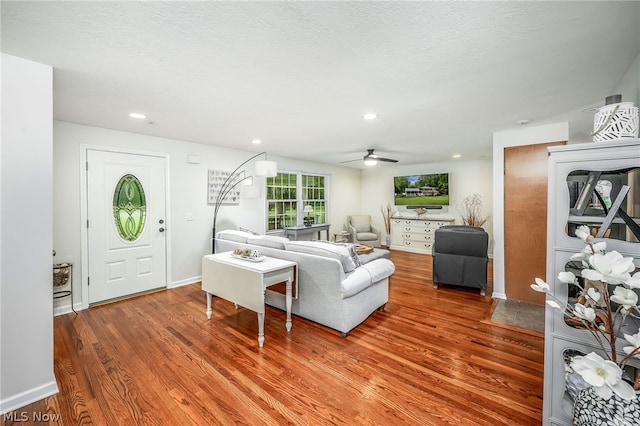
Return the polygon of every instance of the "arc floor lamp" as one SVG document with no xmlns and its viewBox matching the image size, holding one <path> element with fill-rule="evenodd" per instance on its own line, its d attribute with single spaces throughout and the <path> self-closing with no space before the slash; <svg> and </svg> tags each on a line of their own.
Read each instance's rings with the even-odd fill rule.
<svg viewBox="0 0 640 426">
<path fill-rule="evenodd" d="M 242 182 L 250 180 L 253 182 L 253 177 L 275 177 L 277 174 L 277 163 L 273 161 L 268 161 L 266 152 L 262 152 L 253 156 L 242 163 L 232 172 L 222 184 L 214 204 L 214 213 L 212 230 L 213 234 L 212 243 L 212 253 L 215 253 L 215 247 L 216 225 L 218 212 L 225 199 L 230 192 L 232 190 Z M 260 160 L 255 162 L 254 174 L 249 176 L 244 169 L 240 170 L 247 163 L 261 155 L 265 155 L 265 160 Z"/>
</svg>

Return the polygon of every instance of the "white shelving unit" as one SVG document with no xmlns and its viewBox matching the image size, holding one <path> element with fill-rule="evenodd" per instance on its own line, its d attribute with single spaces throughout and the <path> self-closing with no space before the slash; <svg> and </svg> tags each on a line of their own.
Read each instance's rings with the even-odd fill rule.
<svg viewBox="0 0 640 426">
<path fill-rule="evenodd" d="M 578 238 L 568 235 L 568 231 L 584 223 L 596 228 L 605 221 L 603 216 L 588 216 L 570 215 L 570 196 L 567 180 L 572 172 L 583 171 L 587 173 L 591 171 L 614 172 L 640 168 L 640 139 L 630 139 L 629 140 L 581 144 L 573 144 L 549 148 L 548 179 L 547 268 L 547 280 L 556 298 L 566 302 L 569 296 L 568 286 L 559 282 L 557 278 L 558 273 L 564 270 L 569 258 L 584 247 L 583 241 Z M 599 346 L 589 331 L 572 327 L 565 323 L 562 312 L 546 306 L 543 424 L 568 426 L 572 425 L 572 402 L 565 391 L 565 362 L 563 357 L 565 350 L 577 350 L 584 353 L 600 351 Z M 640 266 L 640 245 L 628 231 L 625 240 L 606 238 L 608 251 L 616 250 L 624 256 L 634 258 L 636 266 Z M 633 181 L 629 197 L 633 197 L 640 193 L 637 183 Z M 627 211 L 637 224 L 640 208 L 635 213 Z M 612 223 L 622 223 L 617 217 Z M 640 204 L 640 199 L 635 199 L 635 205 Z"/>
</svg>

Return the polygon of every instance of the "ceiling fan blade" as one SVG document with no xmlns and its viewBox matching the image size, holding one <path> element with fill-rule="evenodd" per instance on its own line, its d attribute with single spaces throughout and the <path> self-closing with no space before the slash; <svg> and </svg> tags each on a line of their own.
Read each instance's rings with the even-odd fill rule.
<svg viewBox="0 0 640 426">
<path fill-rule="evenodd" d="M 372 160 L 386 162 L 396 163 L 399 161 L 397 160 L 388 158 L 384 158 L 374 154 L 374 149 L 367 149 L 367 154 L 366 154 L 360 159 L 342 161 L 339 163 L 348 163 L 358 161 L 363 161 Z"/>
</svg>

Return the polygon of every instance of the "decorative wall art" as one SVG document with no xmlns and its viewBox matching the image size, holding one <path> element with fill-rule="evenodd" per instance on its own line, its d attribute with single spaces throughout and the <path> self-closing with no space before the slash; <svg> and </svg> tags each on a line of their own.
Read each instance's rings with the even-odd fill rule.
<svg viewBox="0 0 640 426">
<path fill-rule="evenodd" d="M 231 177 L 231 172 L 208 169 L 208 194 L 207 203 L 210 205 L 215 205 L 216 201 L 225 182 L 227 183 L 227 188 L 233 186 L 233 183 L 239 181 L 241 177 L 238 173 L 230 182 L 226 181 Z M 222 202 L 224 204 L 238 205 L 240 201 L 240 188 L 238 187 L 229 191 Z"/>
</svg>

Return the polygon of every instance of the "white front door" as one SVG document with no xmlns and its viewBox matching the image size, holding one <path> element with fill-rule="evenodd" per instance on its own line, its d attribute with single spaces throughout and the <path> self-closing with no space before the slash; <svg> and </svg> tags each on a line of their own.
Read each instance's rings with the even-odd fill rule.
<svg viewBox="0 0 640 426">
<path fill-rule="evenodd" d="M 166 247 L 165 232 L 166 204 L 165 157 L 103 151 L 90 149 L 87 153 L 87 190 L 89 303 L 95 303 L 159 288 L 166 287 Z"/>
</svg>

